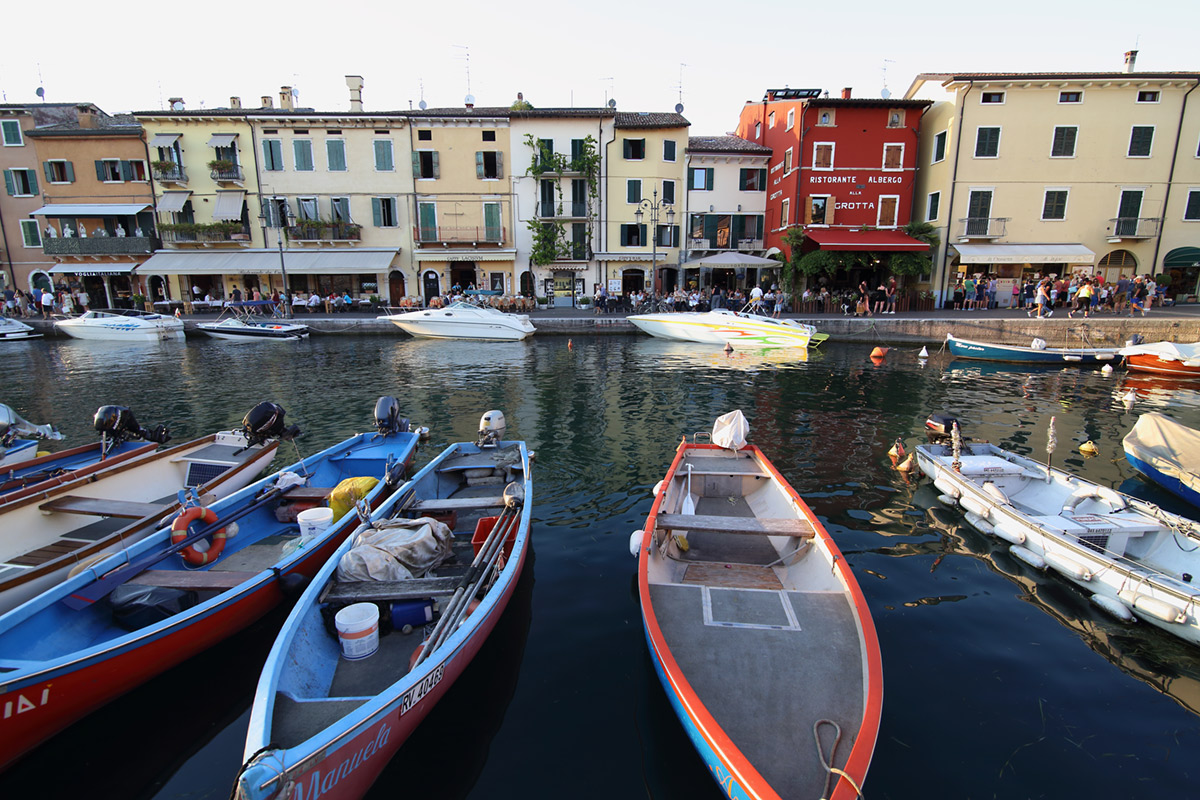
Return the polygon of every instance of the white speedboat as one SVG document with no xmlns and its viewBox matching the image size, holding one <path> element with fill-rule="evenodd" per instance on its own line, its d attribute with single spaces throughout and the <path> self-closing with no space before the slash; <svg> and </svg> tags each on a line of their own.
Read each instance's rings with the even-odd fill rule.
<svg viewBox="0 0 1200 800">
<path fill-rule="evenodd" d="M 427 338 L 510 341 L 522 340 L 533 334 L 536 330 L 527 315 L 510 314 L 494 309 L 457 301 L 442 309 L 430 309 L 398 314 L 380 316 L 379 319 L 390 321 L 414 337 Z"/>
<path fill-rule="evenodd" d="M 184 326 L 182 321 L 174 317 L 131 309 L 94 309 L 81 316 L 55 321 L 55 327 L 73 338 L 96 340 L 136 341 L 143 340 L 184 339 Z"/>
<path fill-rule="evenodd" d="M 706 312 L 655 313 L 628 316 L 628 320 L 642 331 L 659 338 L 708 344 L 742 346 L 761 348 L 795 347 L 804 348 L 818 345 L 827 338 L 827 334 L 818 333 L 814 326 L 793 320 L 777 319 L 724 309 L 717 309 Z"/>
<path fill-rule="evenodd" d="M 240 318 L 231 317 L 209 323 L 200 323 L 195 326 L 209 336 L 218 339 L 230 341 L 298 341 L 309 336 L 309 326 L 299 323 L 270 322 L 266 321 L 258 322 Z"/>
<path fill-rule="evenodd" d="M 11 318 L 0 316 L 0 341 L 14 341 L 41 338 L 42 334 L 35 331 L 35 329 L 28 325 Z"/>
<path fill-rule="evenodd" d="M 1167 512 L 1154 505 L 986 443 L 963 443 L 957 455 L 952 444 L 919 445 L 915 451 L 920 470 L 934 481 L 943 502 L 961 505 L 967 522 L 980 531 L 1009 542 L 1011 555 L 1038 569 L 1050 569 L 1088 592 L 1096 605 L 1124 621 L 1140 619 L 1193 644 L 1200 644 L 1200 590 L 1191 577 L 1200 573 L 1200 532 L 1196 522 Z"/>
</svg>

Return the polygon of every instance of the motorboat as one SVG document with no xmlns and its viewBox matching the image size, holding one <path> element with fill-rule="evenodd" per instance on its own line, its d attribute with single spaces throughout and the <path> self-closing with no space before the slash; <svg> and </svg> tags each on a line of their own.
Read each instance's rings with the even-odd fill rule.
<svg viewBox="0 0 1200 800">
<path fill-rule="evenodd" d="M 307 325 L 288 320 L 274 319 L 264 319 L 253 312 L 254 309 L 270 312 L 276 307 L 269 301 L 247 301 L 239 303 L 227 303 L 221 317 L 212 322 L 197 323 L 196 327 L 210 337 L 228 341 L 297 341 L 307 337 L 310 331 Z"/>
<path fill-rule="evenodd" d="M 93 309 L 80 316 L 54 321 L 56 329 L 74 338 L 93 340 L 130 341 L 148 341 L 184 338 L 184 326 L 181 320 L 171 316 L 131 309 Z"/>
<path fill-rule="evenodd" d="M 1194 506 L 1200 507 L 1200 431 L 1185 426 L 1162 414 L 1152 412 L 1141 415 L 1130 432 L 1122 441 L 1127 460 L 1140 474 Z"/>
<path fill-rule="evenodd" d="M 275 404 L 261 404 L 246 416 L 242 429 L 216 433 L 158 451 L 152 451 L 64 481 L 48 480 L 0 496 L 0 530 L 7 532 L 0 540 L 0 613 L 5 612 L 63 581 L 71 572 L 141 540 L 159 528 L 161 519 L 177 512 L 190 496 L 210 502 L 233 493 L 254 481 L 275 456 L 279 436 L 256 433 L 255 418 L 283 413 Z M 116 438 L 137 438 L 162 444 L 169 440 L 169 433 L 161 425 L 152 431 L 139 426 L 127 407 L 104 406 L 96 413 L 97 425 L 106 425 Z"/>
<path fill-rule="evenodd" d="M 496 309 L 475 305 L 461 301 L 456 301 L 445 307 L 438 309 L 427 309 L 381 316 L 377 319 L 390 321 L 414 337 L 425 338 L 513 341 L 523 340 L 537 331 L 526 315 L 505 313 Z"/>
<path fill-rule="evenodd" d="M 41 338 L 42 334 L 36 331 L 33 327 L 14 319 L 2 316 L 0 316 L 0 342 L 9 341 L 16 341 Z"/>
<path fill-rule="evenodd" d="M 400 484 L 419 437 L 397 425 L 378 427 L 376 431 L 357 434 L 215 502 L 193 499 L 169 522 L 141 540 L 90 565 L 0 617 L 0 709 L 12 709 L 0 727 L 0 769 L 83 716 L 250 625 L 288 598 L 295 597 L 358 523 L 357 507 L 367 514 Z M 303 514 L 320 506 L 326 527 L 311 525 L 302 533 Z M 205 687 L 180 686 L 181 695 L 203 703 Z M 211 690 L 222 692 L 220 675 Z"/>
<path fill-rule="evenodd" d="M 706 344 L 762 348 L 796 347 L 801 348 L 816 346 L 828 338 L 827 334 L 817 332 L 815 326 L 788 319 L 779 319 L 726 309 L 717 309 L 705 312 L 652 313 L 628 316 L 628 321 L 647 334 L 660 338 Z"/>
<path fill-rule="evenodd" d="M 1191 580 L 1200 570 L 1200 532 L 1197 523 L 1141 500 L 991 444 L 966 442 L 953 435 L 950 443 L 917 445 L 916 459 L 921 471 L 934 482 L 943 503 L 960 506 L 968 523 L 981 532 L 1007 541 L 1011 555 L 1036 569 L 1049 570 L 1085 590 L 1096 605 L 1122 621 L 1141 620 L 1193 644 L 1200 644 L 1200 590 Z"/>
<path fill-rule="evenodd" d="M 243 765 L 233 793 L 238 800 L 309 797 L 336 800 L 362 797 L 399 748 L 448 692 L 492 632 L 514 593 L 528 553 L 532 500 L 531 456 L 523 442 L 481 437 L 480 441 L 453 443 L 392 496 L 333 555 L 307 589 L 281 629 L 261 675 L 250 715 Z M 365 645 L 352 633 L 341 634 L 338 619 L 363 611 L 387 621 Z M 494 421 L 499 411 L 484 415 Z"/>
<path fill-rule="evenodd" d="M 1035 337 L 1030 346 L 1019 346 L 967 340 L 947 333 L 946 344 L 952 355 L 957 358 L 1004 362 L 1011 362 L 1048 365 L 1100 365 L 1118 360 L 1120 348 L 1067 347 L 1061 348 L 1048 346 L 1044 340 Z"/>
<path fill-rule="evenodd" d="M 1174 377 L 1200 377 L 1200 343 L 1189 344 L 1161 341 L 1159 342 L 1133 344 L 1120 349 L 1119 354 L 1124 358 L 1126 367 L 1130 370 Z"/>
<path fill-rule="evenodd" d="M 62 436 L 51 424 L 37 425 L 26 420 L 9 406 L 0 403 L 0 469 L 7 468 L 33 460 L 37 457 L 39 439 L 62 440 Z M 18 438 L 24 436 L 33 438 Z"/>
<path fill-rule="evenodd" d="M 655 488 L 653 505 L 644 527 L 631 534 L 630 547 L 638 559 L 638 586 L 644 629 L 654 667 L 671 705 L 712 777 L 728 797 L 799 797 L 856 798 L 867 773 L 879 731 L 883 688 L 880 648 L 868 605 L 843 555 L 812 511 L 757 446 L 744 444 L 747 429 L 739 411 L 719 418 L 710 443 L 682 441 L 663 481 Z M 741 435 L 723 435 L 731 427 Z"/>
</svg>

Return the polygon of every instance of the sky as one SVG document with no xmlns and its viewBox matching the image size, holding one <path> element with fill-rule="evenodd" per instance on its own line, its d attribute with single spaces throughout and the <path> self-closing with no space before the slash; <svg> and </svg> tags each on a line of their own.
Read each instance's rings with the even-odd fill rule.
<svg viewBox="0 0 1200 800">
<path fill-rule="evenodd" d="M 36 104 L 40 85 L 48 102 L 91 101 L 110 113 L 165 108 L 169 97 L 183 97 L 188 109 L 226 107 L 232 95 L 253 108 L 268 94 L 278 107 L 280 86 L 295 86 L 298 105 L 325 111 L 348 110 L 347 73 L 363 76 L 366 111 L 406 110 L 423 100 L 431 107 L 462 107 L 469 90 L 477 106 L 509 106 L 520 91 L 536 108 L 598 106 L 613 98 L 623 111 L 670 111 L 681 101 L 693 135 L 719 135 L 733 130 L 745 101 L 759 101 L 767 88 L 818 88 L 836 97 L 847 86 L 856 97 L 902 96 L 918 72 L 1121 71 L 1124 51 L 1138 48 L 1138 71 L 1200 71 L 1194 39 L 1200 25 L 1198 0 L 1091 0 L 1009 0 L 1000 4 L 904 4 L 874 0 L 834 3 L 757 0 L 676 4 L 618 0 L 582 7 L 536 0 L 511 4 L 470 0 L 408 8 L 396 3 L 296 0 L 290 3 L 174 4 L 61 0 L 50 12 L 31 2 L 0 11 L 0 25 L 9 32 L 0 51 L 0 101 Z"/>
</svg>

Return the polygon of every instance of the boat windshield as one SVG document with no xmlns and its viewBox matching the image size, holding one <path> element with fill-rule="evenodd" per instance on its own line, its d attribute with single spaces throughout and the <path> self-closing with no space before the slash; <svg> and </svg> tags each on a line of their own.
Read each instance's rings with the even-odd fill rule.
<svg viewBox="0 0 1200 800">
<path fill-rule="evenodd" d="M 95 319 L 115 317 L 132 317 L 151 318 L 158 317 L 159 315 L 133 309 L 93 309 L 83 315 L 82 319 Z"/>
</svg>

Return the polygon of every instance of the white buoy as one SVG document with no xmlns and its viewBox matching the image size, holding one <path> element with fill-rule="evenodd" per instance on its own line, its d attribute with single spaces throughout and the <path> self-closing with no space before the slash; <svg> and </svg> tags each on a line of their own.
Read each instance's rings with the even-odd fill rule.
<svg viewBox="0 0 1200 800">
<path fill-rule="evenodd" d="M 1111 364 L 1105 364 L 1101 369 L 1101 373 L 1107 376 L 1112 374 L 1114 370 Z"/>
<path fill-rule="evenodd" d="M 928 359 L 929 355 L 927 348 L 923 346 L 918 355 L 919 358 L 924 359 Z"/>
<path fill-rule="evenodd" d="M 629 545 L 629 549 L 632 556 L 636 558 L 638 555 L 643 535 L 643 530 L 635 530 L 630 534 Z"/>
<path fill-rule="evenodd" d="M 1092 594 L 1090 598 L 1091 602 L 1118 619 L 1127 622 L 1134 622 L 1136 618 L 1126 605 L 1114 598 L 1098 594 Z"/>
</svg>

